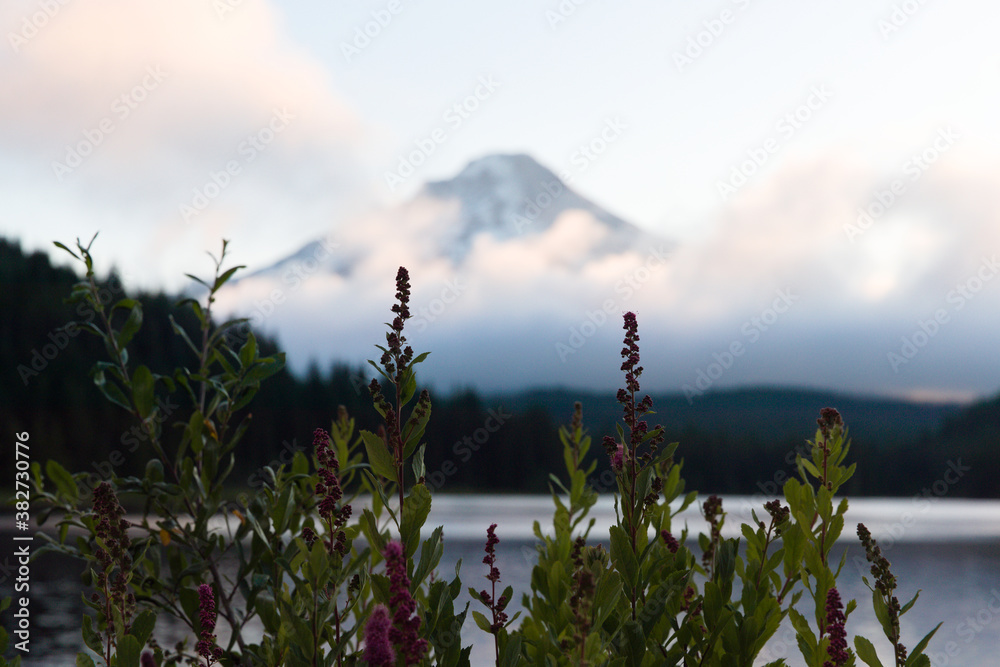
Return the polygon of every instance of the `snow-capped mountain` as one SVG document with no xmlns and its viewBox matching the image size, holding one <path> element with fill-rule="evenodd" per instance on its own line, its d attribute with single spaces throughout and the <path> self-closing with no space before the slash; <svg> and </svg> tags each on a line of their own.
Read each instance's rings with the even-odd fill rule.
<svg viewBox="0 0 1000 667">
<path fill-rule="evenodd" d="M 490 155 L 471 162 L 455 178 L 428 183 L 421 195 L 442 200 L 456 200 L 460 203 L 459 218 L 444 231 L 442 252 L 459 261 L 466 255 L 477 234 L 486 233 L 501 241 L 523 235 L 545 233 L 562 213 L 572 210 L 586 212 L 605 225 L 612 232 L 609 245 L 604 246 L 605 251 L 619 251 L 643 236 L 639 229 L 602 209 L 573 191 L 552 172 L 526 154 Z"/>
<path fill-rule="evenodd" d="M 218 307 L 224 314 L 249 317 L 253 326 L 278 336 L 294 368 L 301 369 L 314 358 L 324 366 L 334 358 L 353 362 L 369 358 L 391 307 L 396 269 L 405 265 L 411 274 L 413 320 L 408 326 L 432 350 L 445 350 L 455 358 L 435 357 L 442 378 L 472 372 L 472 359 L 484 348 L 503 358 L 513 358 L 528 337 L 541 341 L 526 364 L 532 368 L 564 363 L 581 343 L 578 333 L 569 342 L 570 328 L 583 320 L 589 337 L 607 322 L 618 322 L 601 330 L 597 338 L 619 338 L 621 314 L 645 301 L 663 297 L 673 244 L 614 216 L 570 189 L 559 177 L 527 155 L 491 155 L 471 162 L 453 179 L 428 183 L 409 202 L 347 222 L 271 265 L 230 283 L 219 297 Z M 511 365 L 503 373 L 517 372 Z"/>
<path fill-rule="evenodd" d="M 550 232 L 558 219 L 569 211 L 595 224 L 600 233 L 590 233 L 592 240 L 573 261 L 578 267 L 587 261 L 652 243 L 664 244 L 664 240 L 650 235 L 577 194 L 553 172 L 526 154 L 491 155 L 472 161 L 453 179 L 430 182 L 411 200 L 396 210 L 385 211 L 373 217 L 392 226 L 395 235 L 419 231 L 423 259 L 444 258 L 457 267 L 465 263 L 477 240 L 481 236 L 503 243 L 541 236 Z M 356 265 L 378 249 L 371 247 L 378 235 L 369 233 L 369 239 L 353 238 L 349 247 L 339 240 L 350 234 L 350 230 L 333 230 L 329 238 L 316 240 L 270 266 L 245 276 L 243 280 L 279 274 L 299 263 L 322 257 L 323 271 L 349 278 Z M 374 218 L 358 224 L 371 233 Z"/>
<path fill-rule="evenodd" d="M 406 333 L 415 350 L 434 353 L 421 371 L 423 380 L 445 386 L 475 386 L 492 389 L 546 385 L 613 388 L 619 385 L 623 312 L 637 313 L 649 385 L 690 394 L 743 384 L 790 384 L 899 392 L 938 387 L 955 372 L 949 339 L 981 351 L 967 373 L 980 373 L 980 387 L 995 382 L 996 363 L 985 364 L 997 325 L 995 256 L 977 249 L 998 247 L 991 209 L 948 229 L 917 222 L 939 199 L 913 195 L 859 239 L 845 240 L 844 225 L 857 217 L 855 202 L 867 201 L 866 181 L 849 175 L 832 179 L 826 163 L 790 168 L 705 222 L 705 235 L 678 246 L 615 217 L 571 190 L 552 172 L 525 155 L 493 155 L 473 161 L 452 179 L 428 184 L 404 204 L 349 220 L 284 259 L 227 286 L 217 302 L 218 314 L 248 316 L 255 327 L 277 336 L 294 370 L 304 370 L 313 359 L 325 368 L 333 359 L 361 365 L 384 339 L 399 266 L 411 273 L 411 318 Z M 983 239 L 959 256 L 930 248 L 953 248 L 963 239 Z M 886 247 L 895 248 L 896 265 L 870 261 Z M 935 337 L 928 316 L 949 317 Z"/>
</svg>

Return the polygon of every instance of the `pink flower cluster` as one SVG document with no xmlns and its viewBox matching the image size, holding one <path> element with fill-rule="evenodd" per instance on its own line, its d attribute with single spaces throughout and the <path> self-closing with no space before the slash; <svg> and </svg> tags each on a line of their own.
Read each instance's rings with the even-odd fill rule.
<svg viewBox="0 0 1000 667">
<path fill-rule="evenodd" d="M 825 661 L 823 667 L 840 667 L 846 664 L 848 660 L 847 644 L 845 626 L 846 618 L 843 612 L 843 606 L 838 590 L 834 587 L 828 591 L 826 607 L 826 614 L 827 632 L 831 640 L 826 650 L 832 660 Z"/>
<path fill-rule="evenodd" d="M 222 649 L 216 645 L 216 638 L 213 633 L 216 623 L 216 618 L 214 594 L 210 585 L 202 583 L 198 588 L 201 631 L 200 635 L 201 639 L 196 645 L 196 652 L 206 659 L 206 664 L 210 666 L 215 662 L 221 660 L 223 653 Z"/>
<path fill-rule="evenodd" d="M 390 541 L 382 552 L 386 562 L 387 573 L 390 579 L 390 607 L 393 613 L 392 626 L 389 630 L 388 635 L 396 649 L 397 653 L 404 656 L 406 665 L 419 664 L 428 648 L 427 640 L 419 638 L 420 619 L 419 615 L 415 615 L 416 605 L 409 590 L 411 582 L 406 572 L 406 559 L 403 545 L 397 541 Z"/>
</svg>

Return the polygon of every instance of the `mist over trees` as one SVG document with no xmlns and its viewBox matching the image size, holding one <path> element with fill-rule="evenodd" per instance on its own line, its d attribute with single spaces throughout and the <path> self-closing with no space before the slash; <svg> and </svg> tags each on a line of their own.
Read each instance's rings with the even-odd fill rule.
<svg viewBox="0 0 1000 667">
<path fill-rule="evenodd" d="M 858 473 L 844 490 L 852 496 L 1000 497 L 995 475 L 1000 459 L 1000 396 L 962 409 L 802 390 L 749 389 L 705 395 L 692 406 L 681 395 L 653 396 L 657 419 L 666 427 L 667 442 L 677 441 L 689 486 L 704 493 L 778 494 L 785 480 L 796 475 L 794 456 L 813 435 L 821 401 L 837 401 L 854 440 L 850 457 L 858 463 Z M 24 253 L 16 241 L 0 239 L 0 361 L 0 419 L 9 433 L 28 431 L 36 460 L 56 459 L 70 470 L 92 472 L 94 482 L 115 475 L 140 475 L 151 452 L 132 416 L 108 402 L 95 387 L 90 369 L 107 356 L 100 343 L 73 323 L 95 318 L 95 313 L 63 303 L 80 277 L 71 270 L 53 266 L 44 253 Z M 598 462 L 595 480 L 609 467 L 599 441 L 622 415 L 613 394 L 553 389 L 532 390 L 506 396 L 480 395 L 471 388 L 440 395 L 431 385 L 432 414 L 425 436 L 427 485 L 444 492 L 547 492 L 550 473 L 562 468 L 557 428 L 571 419 L 575 399 L 583 402 L 584 424 L 595 441 L 591 454 Z M 374 369 L 336 363 L 325 369 L 314 364 L 302 378 L 284 369 L 266 382 L 247 409 L 253 422 L 239 448 L 236 478 L 248 489 L 262 484 L 261 466 L 289 461 L 294 450 L 309 450 L 315 428 L 328 428 L 342 404 L 362 429 L 375 429 L 378 422 L 367 388 Z M 135 293 L 112 274 L 99 283 L 110 304 L 127 295 L 143 302 L 143 324 L 128 350 L 157 374 L 194 362 L 192 353 L 171 329 L 170 316 L 189 331 L 197 329 L 193 316 L 172 295 Z M 187 399 L 179 391 L 162 400 L 161 412 L 168 415 Z M 262 355 L 278 351 L 278 342 L 257 335 Z M 177 441 L 167 418 L 164 424 L 167 442 Z M 231 342 L 239 345 L 240 330 Z"/>
</svg>

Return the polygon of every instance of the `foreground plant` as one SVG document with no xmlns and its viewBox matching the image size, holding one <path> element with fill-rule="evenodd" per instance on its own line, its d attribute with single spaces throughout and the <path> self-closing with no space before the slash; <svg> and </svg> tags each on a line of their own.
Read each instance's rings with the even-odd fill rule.
<svg viewBox="0 0 1000 667">
<path fill-rule="evenodd" d="M 251 592 L 222 574 L 222 559 L 237 557 L 241 571 L 248 573 L 258 566 L 240 544 L 251 530 L 242 520 L 239 530 L 210 528 L 209 520 L 224 511 L 224 484 L 235 463 L 235 449 L 250 422 L 239 413 L 252 399 L 262 382 L 283 367 L 283 355 L 260 357 L 253 334 L 238 351 L 228 348 L 224 334 L 242 319 L 215 325 L 211 312 L 217 293 L 240 267 L 225 268 L 227 242 L 215 262 L 214 277 L 207 281 L 191 277 L 208 291 L 203 305 L 193 298 L 182 301 L 199 325 L 196 333 L 172 321 L 174 332 L 192 353 L 193 365 L 158 375 L 130 354 L 130 344 L 143 325 L 142 304 L 130 297 L 105 305 L 93 270 L 92 241 L 84 246 L 78 239 L 75 250 L 56 244 L 86 266 L 86 277 L 74 287 L 69 302 L 86 304 L 98 317 L 79 326 L 102 341 L 109 358 L 94 365 L 92 373 L 96 386 L 109 401 L 129 412 L 136 419 L 149 456 L 143 477 L 122 477 L 114 473 L 95 488 L 95 512 L 108 520 L 98 520 L 81 506 L 86 496 L 80 491 L 92 486 L 88 473 L 69 473 L 53 460 L 45 465 L 48 486 L 39 465 L 33 464 L 36 495 L 41 501 L 40 526 L 53 514 L 58 516 L 59 537 L 44 548 L 88 561 L 93 585 L 104 591 L 104 602 L 92 603 L 104 641 L 99 641 L 90 616 L 83 617 L 84 642 L 108 664 L 133 665 L 139 662 L 141 648 L 149 641 L 157 614 L 171 614 L 196 635 L 200 623 L 197 587 L 204 572 L 218 595 L 219 615 L 229 626 L 231 639 L 223 652 L 229 655 L 246 650 L 243 628 L 256 612 L 237 605 L 239 595 Z M 133 495 L 144 503 L 141 520 L 133 526 L 143 537 L 128 539 L 111 516 L 118 513 L 110 497 Z M 163 667 L 198 658 L 182 642 L 171 651 L 153 645 L 156 662 Z M 89 539 L 67 540 L 70 528 L 82 531 Z M 77 664 L 91 664 L 91 657 L 81 653 Z"/>
<path fill-rule="evenodd" d="M 101 316 L 88 330 L 102 339 L 109 358 L 94 367 L 95 384 L 106 397 L 136 417 L 152 453 L 142 478 L 113 475 L 93 491 L 93 512 L 84 509 L 86 473 L 71 474 L 53 461 L 32 468 L 43 522 L 55 512 L 60 536 L 46 548 L 85 559 L 94 593 L 83 621 L 83 640 L 107 667 L 195 664 L 288 666 L 405 665 L 469 666 L 471 646 L 461 646 L 469 605 L 455 612 L 462 586 L 459 560 L 450 581 L 438 573 L 443 551 L 442 526 L 422 535 L 431 506 L 421 441 L 432 410 L 428 391 L 417 392 L 415 368 L 428 354 L 415 354 L 404 335 L 410 294 L 409 273 L 400 266 L 392 317 L 369 393 L 384 424 L 376 431 L 355 432 L 355 422 L 341 406 L 329 429 L 315 429 L 312 456 L 296 451 L 290 466 L 264 467 L 261 492 L 238 503 L 226 500 L 224 484 L 235 463 L 235 448 L 250 422 L 242 413 L 263 381 L 282 367 L 283 356 L 261 357 L 252 333 L 238 351 L 230 348 L 225 332 L 241 320 L 216 325 L 210 317 L 216 294 L 239 267 L 223 269 L 226 243 L 208 282 L 206 302 L 185 299 L 200 327 L 196 334 L 173 322 L 174 331 L 193 353 L 193 366 L 157 375 L 129 355 L 129 344 L 143 322 L 141 303 L 125 298 L 106 310 L 100 302 L 89 249 L 78 242 L 73 256 L 85 263 L 88 274 L 72 293 Z M 559 429 L 566 474 L 550 476 L 554 511 L 551 534 L 534 523 L 538 554 L 529 590 L 520 592 L 525 614 L 518 628 L 507 610 L 515 592 L 509 584 L 499 594 L 496 523 L 488 527 L 484 561 L 489 589 L 466 589 L 489 613 L 473 612 L 475 623 L 493 638 L 496 665 L 664 665 L 741 667 L 760 661 L 763 648 L 786 617 L 793 623 L 800 652 L 810 667 L 880 665 L 870 641 L 855 636 L 856 655 L 847 645 L 847 626 L 856 601 L 842 602 L 837 585 L 845 560 L 831 564 L 830 551 L 843 530 L 847 501 L 836 494 L 853 473 L 844 423 L 836 409 L 823 409 L 808 457 L 797 457 L 799 479 L 788 480 L 780 497 L 756 507 L 736 538 L 724 537 L 727 515 L 722 499 L 712 494 L 700 505 L 707 529 L 697 535 L 697 555 L 688 545 L 688 527 L 674 528 L 674 518 L 698 499 L 695 491 L 686 492 L 675 442 L 664 446 L 663 428 L 646 425 L 653 406 L 649 396 L 638 399 L 641 374 L 637 318 L 624 314 L 622 423 L 604 443 L 617 518 L 605 541 L 593 546 L 591 509 L 600 495 L 590 479 L 598 464 L 577 402 L 569 426 Z M 872 566 L 874 610 L 895 653 L 896 667 L 928 667 L 923 652 L 936 628 L 908 653 L 900 640 L 899 619 L 917 599 L 900 606 L 889 565 L 866 529 L 858 533 Z M 157 615 L 171 615 L 189 628 L 192 641 L 164 650 L 151 638 Z M 143 499 L 142 521 L 128 525 L 118 495 Z M 175 393 L 187 399 L 183 414 L 161 412 L 160 400 Z M 263 635 L 255 644 L 245 634 L 251 620 L 263 625 Z M 229 642 L 217 646 L 218 622 L 228 624 Z M 95 665 L 92 658 L 81 652 L 77 665 Z M 70 543 L 71 527 L 83 535 Z"/>
<path fill-rule="evenodd" d="M 891 571 L 889 562 L 882 553 L 876 541 L 863 523 L 857 525 L 857 534 L 866 553 L 866 558 L 871 564 L 871 573 L 874 578 L 874 587 L 865 576 L 862 580 L 872 593 L 874 611 L 886 637 L 892 646 L 895 667 L 930 667 L 931 663 L 929 657 L 923 652 L 934 635 L 940 627 L 940 623 L 921 639 L 908 656 L 906 647 L 902 645 L 899 618 L 911 609 L 919 596 L 919 590 L 909 602 L 901 606 L 898 599 L 893 593 L 897 586 L 896 578 Z M 855 636 L 855 646 L 858 657 L 871 667 L 882 667 L 882 663 L 878 658 L 873 644 L 865 637 Z"/>
<path fill-rule="evenodd" d="M 512 642 L 506 628 L 521 614 L 517 613 L 510 619 L 505 611 L 513 596 L 513 589 L 508 585 L 498 597 L 496 587 L 500 580 L 500 572 L 496 565 L 495 547 L 500 541 L 495 532 L 497 524 L 493 523 L 487 530 L 487 538 L 483 562 L 490 569 L 485 577 L 491 584 L 491 590 L 484 589 L 478 592 L 472 586 L 468 589 L 471 596 L 484 604 L 490 613 L 490 618 L 477 611 L 473 611 L 473 617 L 479 628 L 493 636 L 496 665 L 515 664 L 520 655 L 521 638 L 517 636 Z"/>
</svg>

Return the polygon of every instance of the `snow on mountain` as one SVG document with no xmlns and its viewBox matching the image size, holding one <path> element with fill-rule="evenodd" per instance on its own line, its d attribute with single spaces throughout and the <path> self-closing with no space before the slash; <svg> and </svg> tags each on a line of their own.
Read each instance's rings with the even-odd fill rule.
<svg viewBox="0 0 1000 667">
<path fill-rule="evenodd" d="M 377 253 L 377 230 L 382 225 L 392 226 L 392 235 L 410 237 L 422 250 L 423 258 L 435 257 L 446 258 L 458 267 L 466 261 L 478 237 L 485 235 L 496 241 L 508 242 L 527 237 L 536 237 L 550 233 L 559 218 L 569 212 L 596 224 L 600 231 L 576 259 L 578 265 L 595 258 L 623 252 L 638 245 L 663 242 L 599 207 L 570 189 L 554 173 L 526 154 L 491 155 L 472 161 L 451 180 L 428 182 L 416 197 L 396 210 L 384 211 L 354 225 L 361 234 L 348 229 L 335 230 L 327 239 L 318 239 L 271 265 L 248 275 L 244 279 L 280 274 L 290 267 L 320 257 L 325 271 L 347 278 L 367 254 Z M 336 240 L 350 237 L 350 247 Z"/>
<path fill-rule="evenodd" d="M 395 208 L 375 212 L 337 227 L 293 254 L 230 283 L 219 299 L 219 311 L 249 317 L 253 325 L 278 336 L 293 366 L 300 369 L 313 357 L 324 365 L 332 359 L 362 360 L 371 356 L 372 344 L 379 342 L 395 290 L 393 282 L 398 266 L 407 266 L 412 281 L 412 331 L 439 348 L 452 346 L 455 340 L 476 341 L 509 355 L 545 321 L 545 343 L 539 353 L 558 364 L 564 361 L 553 350 L 570 326 L 591 314 L 603 322 L 619 321 L 601 335 L 617 337 L 622 312 L 630 307 L 632 298 L 645 284 L 664 281 L 672 244 L 614 216 L 571 190 L 554 173 L 526 155 L 492 155 L 473 161 L 451 180 L 428 183 L 414 198 Z M 470 360 L 465 357 L 451 366 L 462 367 Z"/>
<path fill-rule="evenodd" d="M 459 218 L 444 231 L 442 251 L 459 261 L 466 255 L 478 233 L 488 233 L 498 240 L 507 240 L 525 234 L 538 234 L 547 232 L 563 212 L 574 210 L 585 212 L 608 228 L 610 245 L 603 246 L 605 251 L 622 251 L 643 234 L 639 229 L 593 204 L 570 189 L 551 171 L 526 154 L 490 155 L 471 162 L 454 179 L 427 183 L 423 196 L 445 200 L 454 199 L 460 203 Z"/>
<path fill-rule="evenodd" d="M 407 336 L 415 350 L 433 352 L 420 377 L 441 387 L 474 385 L 487 390 L 557 385 L 611 389 L 620 385 L 621 313 L 636 311 L 642 339 L 643 388 L 697 393 L 740 384 L 787 384 L 904 395 L 919 391 L 991 391 L 1000 368 L 991 347 L 1000 323 L 994 249 L 1000 244 L 995 206 L 965 207 L 968 201 L 990 201 L 992 180 L 972 174 L 933 176 L 860 237 L 846 239 L 844 227 L 871 196 L 870 182 L 853 162 L 832 158 L 786 166 L 704 221 L 704 235 L 677 247 L 614 216 L 570 190 L 553 173 L 525 155 L 493 155 L 474 161 L 450 180 L 430 183 L 403 205 L 353 219 L 280 261 L 227 287 L 217 303 L 219 315 L 241 314 L 262 330 L 277 335 L 295 371 L 317 359 L 324 368 L 334 359 L 356 364 L 379 355 L 373 346 L 385 340 L 398 266 L 409 268 L 412 290 Z M 930 339 L 924 324 L 942 313 L 949 318 L 925 349 L 912 341 Z M 939 225 L 929 211 L 954 211 L 950 226 Z M 963 366 L 958 369 L 954 341 L 961 341 Z"/>
</svg>

